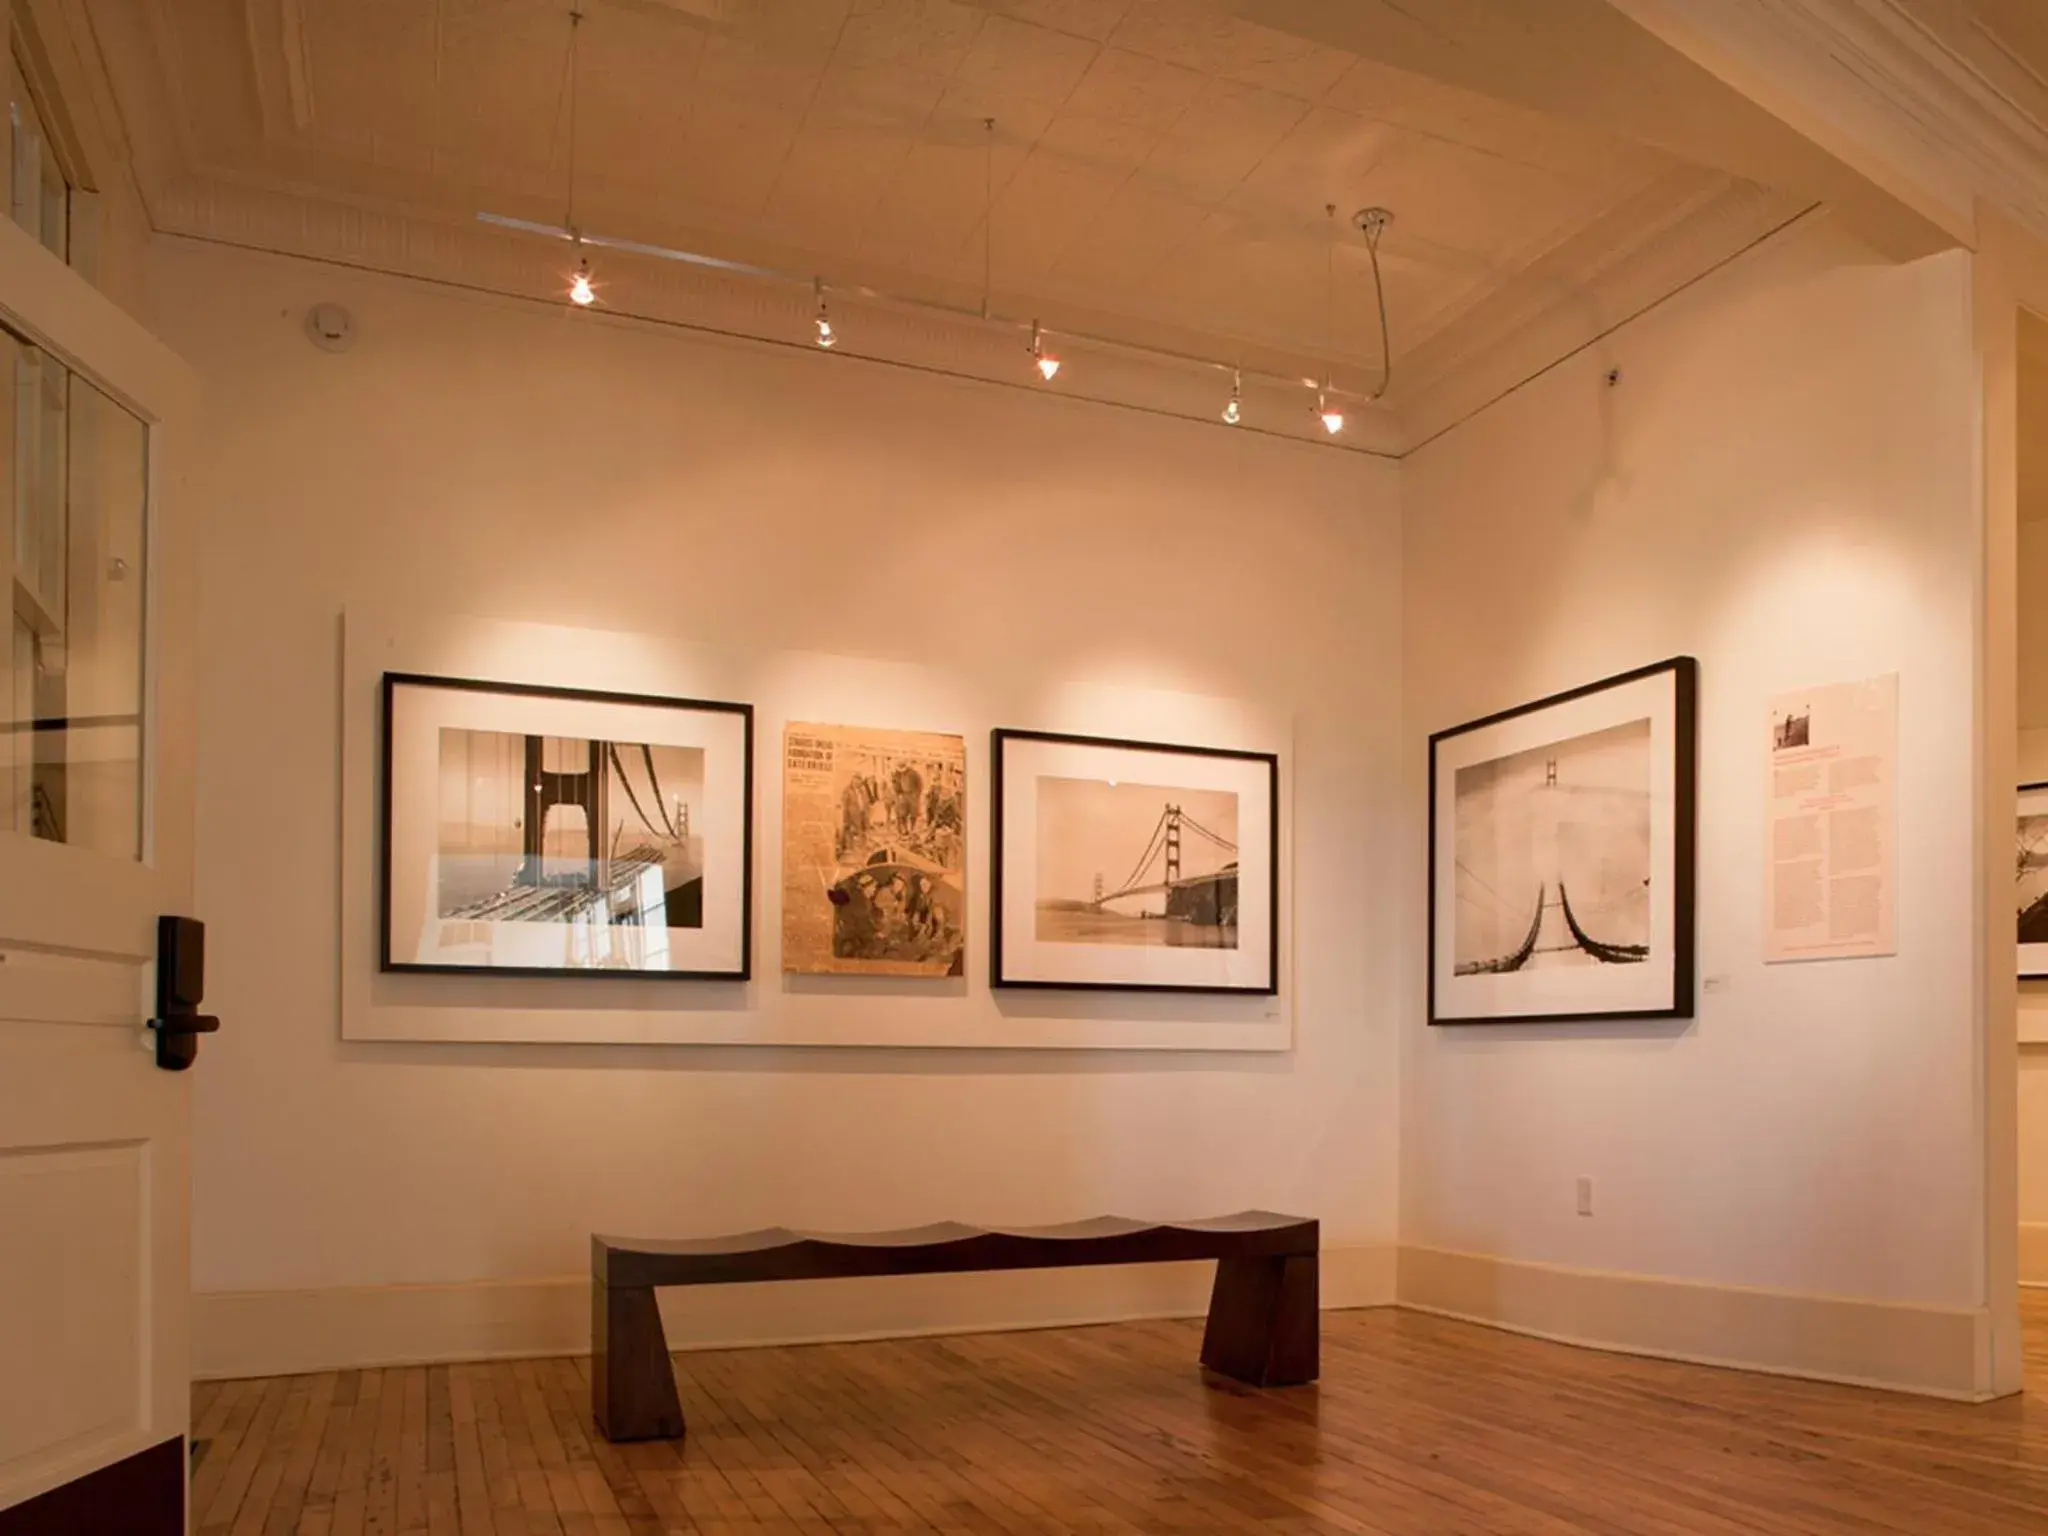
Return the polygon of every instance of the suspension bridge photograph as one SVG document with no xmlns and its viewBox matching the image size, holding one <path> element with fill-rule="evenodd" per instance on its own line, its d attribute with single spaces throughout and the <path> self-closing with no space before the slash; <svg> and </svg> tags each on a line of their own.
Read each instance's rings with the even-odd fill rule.
<svg viewBox="0 0 2048 1536">
<path fill-rule="evenodd" d="M 2023 945 L 2048 945 L 2048 814 L 2020 814 L 2017 823 L 2016 867 L 2016 898 L 2019 943 Z"/>
<path fill-rule="evenodd" d="M 1238 796 L 1233 792 L 1047 776 L 1037 779 L 1037 871 L 1036 936 L 1041 942 L 1236 949 L 1238 942 Z"/>
<path fill-rule="evenodd" d="M 1562 967 L 1641 964 L 1649 955 L 1651 912 L 1651 721 L 1642 719 L 1457 769 L 1455 777 L 1454 969 L 1457 975 L 1481 975 Z"/>
<path fill-rule="evenodd" d="M 697 748 L 448 728 L 441 731 L 441 808 L 437 853 L 438 915 L 447 920 L 572 924 L 582 928 L 694 929 L 703 926 L 703 842 L 694 827 L 702 797 L 705 753 Z"/>
</svg>

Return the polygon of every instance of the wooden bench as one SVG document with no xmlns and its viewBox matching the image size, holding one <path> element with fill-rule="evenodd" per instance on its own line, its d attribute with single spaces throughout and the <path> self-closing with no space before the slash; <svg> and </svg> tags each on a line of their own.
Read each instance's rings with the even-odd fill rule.
<svg viewBox="0 0 2048 1536">
<path fill-rule="evenodd" d="M 639 1241 L 593 1236 L 593 1411 L 600 1431 L 612 1442 L 679 1438 L 686 1429 L 655 1294 L 657 1287 L 841 1277 L 926 1274 L 1205 1260 L 1218 1261 L 1200 1359 L 1206 1368 L 1257 1387 L 1293 1385 L 1315 1380 L 1319 1372 L 1318 1222 L 1269 1213 L 1252 1212 L 1179 1224 L 1147 1224 L 1112 1216 L 1051 1227 L 1003 1231 L 947 1223 L 896 1232 L 853 1235 L 811 1234 L 775 1229 L 723 1238 L 674 1241 Z"/>
</svg>

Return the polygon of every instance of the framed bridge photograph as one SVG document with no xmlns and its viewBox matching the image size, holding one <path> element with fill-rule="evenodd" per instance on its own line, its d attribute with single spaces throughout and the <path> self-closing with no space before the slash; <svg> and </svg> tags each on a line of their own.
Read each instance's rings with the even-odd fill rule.
<svg viewBox="0 0 2048 1536">
<path fill-rule="evenodd" d="M 2048 783 L 2035 782 L 2019 786 L 2016 827 L 2016 897 L 2018 977 L 2023 980 L 2048 980 Z"/>
<path fill-rule="evenodd" d="M 383 675 L 381 966 L 384 971 L 742 980 L 750 973 L 753 709 L 734 704 L 390 673 Z"/>
<path fill-rule="evenodd" d="M 993 733 L 992 980 L 994 986 L 1265 994 L 1278 991 L 1278 757 L 1268 754 L 999 729 Z"/>
<path fill-rule="evenodd" d="M 1437 1025 L 1692 1017 L 1694 1010 L 1694 926 L 1697 663 L 1678 657 L 1439 732 L 1430 738 L 1429 1021 Z"/>
</svg>

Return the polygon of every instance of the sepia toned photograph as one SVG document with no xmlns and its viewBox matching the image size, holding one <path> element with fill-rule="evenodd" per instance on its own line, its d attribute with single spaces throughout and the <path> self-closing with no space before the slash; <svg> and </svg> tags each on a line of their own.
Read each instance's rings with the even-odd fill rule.
<svg viewBox="0 0 2048 1536">
<path fill-rule="evenodd" d="M 2017 903 L 2018 941 L 2023 944 L 2048 944 L 2048 813 L 2019 816 L 2017 824 Z"/>
<path fill-rule="evenodd" d="M 1775 751 L 1785 751 L 1808 747 L 1811 742 L 1812 712 L 1809 708 L 1782 714 L 1773 723 L 1773 747 Z"/>
<path fill-rule="evenodd" d="M 1225 791 L 1042 776 L 1036 782 L 1037 872 L 1036 935 L 1040 942 L 1235 949 L 1239 932 L 1238 796 Z"/>
<path fill-rule="evenodd" d="M 382 969 L 395 971 L 644 976 L 699 979 L 744 977 L 749 966 L 751 710 L 749 706 L 395 674 L 385 674 L 382 871 Z"/>
<path fill-rule="evenodd" d="M 1430 739 L 1428 1018 L 1433 1025 L 1690 1018 L 1695 1008 L 1698 665 L 1678 656 L 1433 733 Z M 1782 715 L 1773 717 L 1774 743 L 1802 735 L 1805 726 L 1787 726 Z"/>
<path fill-rule="evenodd" d="M 2021 786 L 2016 823 L 2015 874 L 2015 905 L 2020 977 L 2034 979 L 2048 977 L 2048 783 Z"/>
<path fill-rule="evenodd" d="M 702 811 L 704 752 L 696 748 L 447 728 L 440 732 L 441 810 L 437 856 L 437 911 L 441 919 L 579 924 L 589 928 L 696 929 L 703 925 L 703 841 L 693 828 Z"/>
<path fill-rule="evenodd" d="M 966 923 L 965 744 L 955 735 L 791 723 L 786 729 L 784 747 L 784 970 L 793 974 L 964 975 Z"/>
<path fill-rule="evenodd" d="M 1457 769 L 1455 777 L 1454 968 L 1458 976 L 1566 966 L 1641 964 L 1648 957 L 1651 897 L 1651 721 L 1642 719 Z"/>
<path fill-rule="evenodd" d="M 1280 989 L 1280 758 L 1272 753 L 1001 729 L 993 734 L 995 818 L 991 865 L 995 918 L 991 940 L 992 982 L 998 986 L 1273 995 Z"/>
</svg>

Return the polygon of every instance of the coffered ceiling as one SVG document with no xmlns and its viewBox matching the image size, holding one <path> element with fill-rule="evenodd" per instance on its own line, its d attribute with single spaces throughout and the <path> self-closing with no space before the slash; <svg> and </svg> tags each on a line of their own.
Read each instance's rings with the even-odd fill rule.
<svg viewBox="0 0 2048 1536">
<path fill-rule="evenodd" d="M 1371 204 L 1394 211 L 1383 249 L 1395 382 L 1379 441 L 1399 447 L 1504 380 L 1477 378 L 1540 366 L 1787 221 L 1806 200 L 1614 134 L 1569 123 L 1251 21 L 1209 0 L 82 0 L 121 114 L 151 221 L 170 232 L 518 287 L 509 262 L 561 259 L 558 246 L 477 224 L 479 212 L 561 224 L 574 182 L 575 222 L 589 231 L 945 304 L 1002 313 L 1305 378 L 1334 365 L 1340 387 L 1361 394 L 1378 380 L 1379 338 L 1367 253 L 1348 216 Z M 611 299 L 647 296 L 684 278 L 620 257 L 605 272 Z M 574 97 L 567 91 L 571 3 L 579 3 Z M 746 284 L 695 269 L 692 284 Z"/>
</svg>

